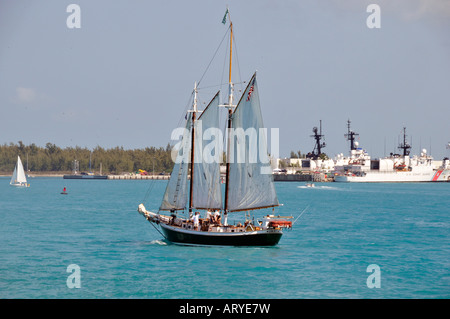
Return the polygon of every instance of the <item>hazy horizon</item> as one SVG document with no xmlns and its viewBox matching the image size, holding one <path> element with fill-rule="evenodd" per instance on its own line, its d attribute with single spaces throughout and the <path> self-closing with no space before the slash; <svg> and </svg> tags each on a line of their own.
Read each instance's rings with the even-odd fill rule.
<svg viewBox="0 0 450 319">
<path fill-rule="evenodd" d="M 402 131 L 406 126 L 412 156 L 424 148 L 437 160 L 450 155 L 450 150 L 446 148 L 450 138 L 447 122 L 450 117 L 450 37 L 450 2 L 442 0 L 351 1 L 235 1 L 95 1 L 22 0 L 0 2 L 0 144 L 18 143 L 44 145 L 49 142 L 61 147 L 113 148 L 117 146 L 129 149 L 167 146 L 173 128 L 180 127 L 195 81 L 199 81 L 228 27 L 221 22 L 228 5 L 233 23 L 238 68 L 234 73 L 234 82 L 247 81 L 257 69 L 259 91 L 265 127 L 280 129 L 280 157 L 289 157 L 291 151 L 307 153 L 314 149 L 313 129 L 321 120 L 327 146 L 322 150 L 332 158 L 337 154 L 348 154 L 348 143 L 344 137 L 349 119 L 361 145 L 374 159 L 396 151 Z M 226 77 L 224 51 L 201 82 L 199 90 L 201 105 L 208 102 L 218 89 L 212 85 L 221 84 Z M 366 20 L 371 13 L 365 11 L 372 2 L 381 7 L 381 28 L 368 28 Z M 81 7 L 81 28 L 68 28 L 66 21 L 70 14 L 66 10 L 71 3 Z M 222 90 L 222 99 L 228 91 Z"/>
</svg>

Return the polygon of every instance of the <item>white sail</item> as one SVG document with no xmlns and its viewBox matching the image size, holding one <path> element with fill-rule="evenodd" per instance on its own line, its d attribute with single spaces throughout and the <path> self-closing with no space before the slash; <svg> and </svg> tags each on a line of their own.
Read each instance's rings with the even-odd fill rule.
<svg viewBox="0 0 450 319">
<path fill-rule="evenodd" d="M 25 186 L 27 185 L 27 181 L 22 162 L 21 161 L 20 156 L 18 156 L 17 164 L 16 164 L 10 183 L 12 185 L 21 185 Z"/>
<path fill-rule="evenodd" d="M 194 164 L 193 197 L 190 206 L 194 208 L 217 210 L 222 208 L 222 197 L 220 181 L 220 160 L 223 140 L 216 134 L 219 129 L 219 93 L 217 93 L 203 112 L 194 123 L 195 134 L 194 145 Z"/>
<path fill-rule="evenodd" d="M 10 183 L 10 185 L 14 185 L 17 181 L 17 164 L 14 169 L 12 177 Z"/>
<path fill-rule="evenodd" d="M 190 157 L 191 131 L 191 125 L 192 121 L 190 112 L 187 116 L 186 126 L 182 133 L 182 139 L 178 150 L 174 166 L 160 207 L 160 210 L 181 210 L 185 208 L 187 203 L 188 185 L 188 173 Z"/>
<path fill-rule="evenodd" d="M 270 168 L 270 162 L 268 157 L 266 136 L 262 134 L 263 123 L 256 79 L 256 73 L 250 81 L 246 89 L 232 115 L 230 144 L 228 158 L 230 163 L 229 171 L 226 210 L 231 211 L 239 211 L 278 206 L 279 204 L 276 193 Z"/>
</svg>

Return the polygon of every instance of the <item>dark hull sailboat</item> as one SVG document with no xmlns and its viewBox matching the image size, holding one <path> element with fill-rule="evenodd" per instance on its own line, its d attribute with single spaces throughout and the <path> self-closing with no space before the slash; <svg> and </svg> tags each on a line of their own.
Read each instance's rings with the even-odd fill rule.
<svg viewBox="0 0 450 319">
<path fill-rule="evenodd" d="M 279 241 L 282 235 L 282 231 L 278 229 L 252 231 L 236 232 L 227 231 L 225 232 L 209 232 L 192 230 L 180 229 L 176 227 L 164 224 L 161 224 L 161 228 L 167 240 L 168 240 L 174 243 L 198 245 L 241 246 L 272 246 L 278 244 Z"/>
<path fill-rule="evenodd" d="M 251 78 L 238 103 L 233 106 L 233 84 L 231 80 L 231 44 L 233 40 L 232 24 L 230 21 L 230 66 L 228 102 L 219 106 L 219 91 L 201 113 L 197 109 L 197 84 L 194 89 L 193 108 L 187 112 L 185 128 L 180 130 L 182 138 L 178 148 L 175 163 L 158 213 L 147 211 L 142 203 L 137 210 L 149 221 L 161 229 L 161 233 L 168 241 L 179 244 L 235 246 L 272 246 L 278 243 L 283 234 L 283 229 L 292 227 L 291 217 L 284 217 L 265 214 L 260 222 L 250 217 L 250 212 L 277 207 L 279 203 L 275 190 L 260 106 L 256 77 L 256 72 Z M 228 111 L 225 193 L 223 201 L 222 196 L 220 169 L 221 156 L 223 152 L 221 143 L 223 135 L 219 129 L 219 107 L 226 107 Z M 246 212 L 244 221 L 235 225 L 228 225 L 227 216 L 234 212 Z M 180 217 L 179 212 L 189 211 L 189 218 Z M 206 217 L 200 218 L 199 210 L 206 211 Z M 214 211 L 216 215 L 213 219 L 209 216 Z M 170 213 L 167 215 L 161 214 L 165 211 Z M 223 216 L 223 221 L 218 216 Z"/>
<path fill-rule="evenodd" d="M 205 219 L 201 220 L 197 230 L 194 226 L 193 222 L 189 220 L 179 218 L 174 215 L 168 216 L 154 213 L 146 211 L 145 207 L 141 204 L 138 211 L 146 217 L 149 222 L 159 225 L 163 235 L 168 241 L 179 244 L 192 245 L 242 246 L 272 246 L 277 245 L 283 234 L 282 229 L 286 227 L 290 228 L 293 224 L 285 219 L 290 217 L 284 217 L 269 215 L 263 218 L 264 222 L 256 226 L 251 223 L 240 225 L 219 225 L 212 223 Z"/>
</svg>

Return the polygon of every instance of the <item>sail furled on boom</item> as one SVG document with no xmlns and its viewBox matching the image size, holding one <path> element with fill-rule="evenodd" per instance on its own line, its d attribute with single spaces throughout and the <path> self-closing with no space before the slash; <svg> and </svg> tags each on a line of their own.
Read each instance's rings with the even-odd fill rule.
<svg viewBox="0 0 450 319">
<path fill-rule="evenodd" d="M 228 196 L 227 197 L 226 210 L 231 211 L 239 211 L 279 206 L 278 200 L 275 189 L 267 148 L 267 143 L 260 106 L 257 83 L 255 74 L 250 81 L 245 91 L 231 116 L 232 116 L 228 143 L 230 143 L 228 158 L 230 164 L 229 173 L 229 181 L 227 185 Z"/>
<path fill-rule="evenodd" d="M 176 139 L 180 136 L 182 136 L 181 142 L 177 145 L 175 145 L 173 152 L 177 152 L 175 157 L 175 163 L 168 183 L 166 189 L 160 208 L 160 210 L 184 210 L 187 204 L 188 184 L 188 172 L 190 159 L 191 141 L 191 134 L 192 118 L 190 112 L 187 115 L 186 127 L 184 129 L 176 130 L 172 133 L 172 140 Z"/>
<path fill-rule="evenodd" d="M 194 152 L 193 197 L 190 207 L 201 209 L 222 209 L 222 196 L 220 180 L 220 161 L 222 154 L 222 146 L 223 140 L 218 138 L 222 134 L 217 134 L 219 127 L 219 91 L 211 101 L 206 108 L 194 123 L 195 130 L 194 135 Z"/>
</svg>

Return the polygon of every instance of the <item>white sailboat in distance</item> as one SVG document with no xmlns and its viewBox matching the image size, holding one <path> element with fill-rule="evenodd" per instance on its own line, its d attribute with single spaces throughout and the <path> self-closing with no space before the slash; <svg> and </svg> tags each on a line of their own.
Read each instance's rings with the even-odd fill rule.
<svg viewBox="0 0 450 319">
<path fill-rule="evenodd" d="M 14 170 L 10 183 L 10 185 L 20 187 L 30 187 L 30 184 L 28 184 L 22 162 L 20 158 L 20 156 L 18 156 L 17 163 Z"/>
</svg>

